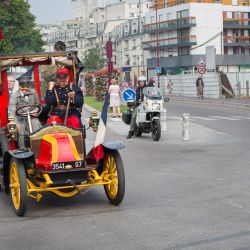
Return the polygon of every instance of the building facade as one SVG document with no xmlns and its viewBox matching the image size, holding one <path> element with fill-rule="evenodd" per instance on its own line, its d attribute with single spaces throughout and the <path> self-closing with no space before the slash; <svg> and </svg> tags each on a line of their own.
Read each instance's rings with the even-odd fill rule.
<svg viewBox="0 0 250 250">
<path fill-rule="evenodd" d="M 146 54 L 148 70 L 153 74 L 155 67 L 160 66 L 164 69 L 162 73 L 173 74 L 177 74 L 183 71 L 191 70 L 195 73 L 197 66 L 201 60 L 205 61 L 206 48 L 210 46 L 214 47 L 216 51 L 215 62 L 216 66 L 216 70 L 223 70 L 224 72 L 241 71 L 245 71 L 250 70 L 250 15 L 249 0 L 234 0 L 230 1 L 210 0 L 200 0 L 198 1 L 189 0 L 161 2 L 158 8 L 151 9 L 146 15 L 144 30 L 145 35 L 144 48 Z"/>
</svg>

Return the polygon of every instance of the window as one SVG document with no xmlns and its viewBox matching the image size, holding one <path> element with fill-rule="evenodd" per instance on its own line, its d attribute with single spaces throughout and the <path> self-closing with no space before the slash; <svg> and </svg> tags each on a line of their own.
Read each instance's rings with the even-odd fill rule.
<svg viewBox="0 0 250 250">
<path fill-rule="evenodd" d="M 242 13 L 238 12 L 234 12 L 234 18 L 240 18 L 241 15 L 240 14 Z"/>
<path fill-rule="evenodd" d="M 232 0 L 232 5 L 234 6 L 238 6 L 238 0 Z"/>
<path fill-rule="evenodd" d="M 188 10 L 177 11 L 177 19 L 184 18 L 189 16 L 189 10 L 187 9 Z"/>
<path fill-rule="evenodd" d="M 230 11 L 226 12 L 226 17 L 228 18 L 232 18 L 232 12 L 228 12 Z"/>
</svg>

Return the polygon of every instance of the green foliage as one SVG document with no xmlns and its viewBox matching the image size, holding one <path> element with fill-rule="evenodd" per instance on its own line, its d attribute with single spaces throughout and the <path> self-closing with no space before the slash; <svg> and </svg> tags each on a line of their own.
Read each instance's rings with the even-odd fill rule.
<svg viewBox="0 0 250 250">
<path fill-rule="evenodd" d="M 102 101 L 99 101 L 94 98 L 95 97 L 89 96 L 85 96 L 84 99 L 84 103 L 101 112 L 102 111 L 103 103 Z M 126 111 L 128 109 L 126 104 L 121 104 L 121 112 Z M 110 110 L 107 111 L 110 112 Z"/>
<path fill-rule="evenodd" d="M 44 43 L 41 37 L 39 30 L 35 28 L 35 18 L 30 12 L 30 5 L 23 0 L 16 0 L 6 1 L 0 1 L 0 25 L 3 30 L 3 35 L 4 37 L 2 41 L 0 41 L 0 53 L 18 53 L 37 52 L 42 51 L 42 47 Z"/>
<path fill-rule="evenodd" d="M 94 86 L 93 75 L 91 74 L 86 74 L 85 77 L 85 92 L 86 90 L 85 94 L 88 96 L 90 96 L 94 95 Z"/>
<path fill-rule="evenodd" d="M 85 57 L 84 61 L 85 71 L 88 72 L 94 72 L 103 68 L 104 66 L 105 60 L 101 52 L 100 48 L 94 48 L 89 50 L 87 55 Z"/>
</svg>

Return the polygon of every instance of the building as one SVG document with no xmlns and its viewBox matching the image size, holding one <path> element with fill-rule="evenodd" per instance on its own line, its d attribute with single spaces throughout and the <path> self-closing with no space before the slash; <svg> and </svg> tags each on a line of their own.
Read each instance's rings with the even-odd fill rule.
<svg viewBox="0 0 250 250">
<path fill-rule="evenodd" d="M 144 29 L 145 36 L 144 47 L 147 59 L 147 65 L 149 74 L 155 74 L 155 67 L 158 65 L 164 69 L 161 73 L 168 74 L 177 74 L 181 72 L 190 70 L 196 72 L 197 66 L 201 60 L 205 61 L 206 47 L 212 46 L 216 49 L 215 63 L 216 67 L 215 70 L 222 70 L 225 72 L 241 72 L 250 70 L 250 15 L 249 0 L 181 0 L 165 1 L 161 0 L 158 6 L 146 14 Z"/>
</svg>

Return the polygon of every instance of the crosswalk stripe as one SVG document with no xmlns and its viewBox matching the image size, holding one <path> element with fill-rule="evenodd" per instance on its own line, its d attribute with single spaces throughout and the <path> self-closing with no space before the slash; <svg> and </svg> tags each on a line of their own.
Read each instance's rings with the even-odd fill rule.
<svg viewBox="0 0 250 250">
<path fill-rule="evenodd" d="M 244 116 L 229 116 L 233 118 L 244 119 L 250 120 L 250 117 Z"/>
<path fill-rule="evenodd" d="M 206 117 L 205 117 L 191 116 L 191 119 L 198 119 L 208 121 L 213 121 L 218 120 L 218 119 Z"/>
<path fill-rule="evenodd" d="M 219 116 L 208 116 L 210 117 L 218 119 L 227 120 L 234 121 L 238 121 L 241 119 L 229 117 Z"/>
</svg>

